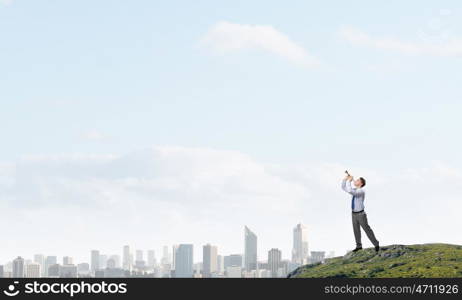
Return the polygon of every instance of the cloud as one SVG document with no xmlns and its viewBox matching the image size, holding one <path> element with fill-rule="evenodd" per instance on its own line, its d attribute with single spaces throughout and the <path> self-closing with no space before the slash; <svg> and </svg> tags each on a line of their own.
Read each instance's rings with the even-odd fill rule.
<svg viewBox="0 0 462 300">
<path fill-rule="evenodd" d="M 0 226 L 15 229 L 4 232 L 3 238 L 9 241 L 3 250 L 1 260 L 10 259 L 18 255 L 29 257 L 35 252 L 71 256 L 88 261 L 89 250 L 95 248 L 105 252 L 120 252 L 123 245 L 128 243 L 140 249 L 149 249 L 183 242 L 194 243 L 196 260 L 201 258 L 200 246 L 208 242 L 218 245 L 221 254 L 241 253 L 243 248 L 243 226 L 247 225 L 259 235 L 259 257 L 264 260 L 270 247 L 279 247 L 285 258 L 290 256 L 293 228 L 299 221 L 309 225 L 310 250 L 336 250 L 337 254 L 343 254 L 353 243 L 349 215 L 349 197 L 340 188 L 339 177 L 343 176 L 345 166 L 333 163 L 270 164 L 258 161 L 245 153 L 224 150 L 170 146 L 160 146 L 122 154 L 93 155 L 85 154 L 30 155 L 13 162 L 0 163 L 0 208 L 2 215 Z M 462 190 L 462 171 L 439 162 L 418 168 L 398 170 L 393 175 L 380 170 L 356 169 L 351 174 L 365 176 L 368 181 L 366 205 L 371 224 L 382 244 L 401 243 L 443 242 L 462 243 L 454 230 L 462 225 L 458 213 L 462 208 L 459 195 Z"/>
<path fill-rule="evenodd" d="M 237 24 L 223 21 L 214 25 L 205 35 L 201 41 L 202 45 L 218 53 L 227 53 L 240 51 L 246 49 L 255 49 L 265 51 L 281 57 L 295 64 L 307 67 L 315 66 L 319 64 L 318 60 L 311 55 L 302 47 L 293 41 L 287 36 L 269 25 L 257 25 Z"/>
<path fill-rule="evenodd" d="M 449 39 L 443 43 L 429 42 L 421 42 L 405 41 L 392 37 L 375 37 L 362 31 L 362 30 L 351 27 L 342 27 L 339 31 L 339 36 L 343 39 L 354 45 L 355 45 L 384 50 L 397 52 L 409 55 L 423 55 L 446 56 L 462 56 L 462 39 L 454 39 L 456 38 Z"/>
</svg>

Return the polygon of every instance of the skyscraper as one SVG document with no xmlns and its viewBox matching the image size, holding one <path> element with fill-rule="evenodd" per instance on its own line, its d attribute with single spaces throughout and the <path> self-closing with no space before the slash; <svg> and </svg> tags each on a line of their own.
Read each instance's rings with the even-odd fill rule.
<svg viewBox="0 0 462 300">
<path fill-rule="evenodd" d="M 107 264 L 108 256 L 104 254 L 100 254 L 99 257 L 99 269 L 101 270 L 106 268 L 107 266 Z"/>
<path fill-rule="evenodd" d="M 143 258 L 143 251 L 141 250 L 136 250 L 135 262 L 137 261 L 141 261 L 145 260 Z"/>
<path fill-rule="evenodd" d="M 127 245 L 126 244 L 123 248 L 123 260 L 122 265 L 123 263 L 123 269 L 126 270 L 130 270 L 131 268 L 130 250 L 130 247 Z"/>
<path fill-rule="evenodd" d="M 224 259 L 224 269 L 226 270 L 227 267 L 235 266 L 240 267 L 242 267 L 243 262 L 243 258 L 241 254 L 232 254 L 228 256 L 225 256 Z"/>
<path fill-rule="evenodd" d="M 120 255 L 112 255 L 108 258 L 111 259 L 112 259 L 115 264 L 116 269 L 117 268 L 120 268 Z M 109 262 L 108 263 L 109 265 Z"/>
<path fill-rule="evenodd" d="M 193 244 L 181 244 L 176 248 L 175 255 L 175 277 L 180 278 L 188 278 L 193 277 Z"/>
<path fill-rule="evenodd" d="M 203 277 L 208 278 L 212 276 L 212 274 L 217 273 L 217 247 L 209 244 L 203 246 Z"/>
<path fill-rule="evenodd" d="M 68 256 L 64 256 L 63 259 L 63 265 L 72 265 L 73 263 L 73 258 Z"/>
<path fill-rule="evenodd" d="M 217 273 L 219 274 L 223 274 L 225 270 L 224 265 L 224 256 L 222 255 L 217 255 Z"/>
<path fill-rule="evenodd" d="M 147 261 L 148 267 L 153 268 L 154 268 L 156 264 L 155 251 L 153 250 L 148 250 L 147 256 L 148 254 Z"/>
<path fill-rule="evenodd" d="M 268 253 L 268 267 L 271 272 L 271 277 L 278 277 L 278 271 L 281 265 L 282 254 L 281 251 L 275 248 L 272 248 Z"/>
<path fill-rule="evenodd" d="M 24 278 L 25 276 L 25 272 L 24 259 L 21 257 L 17 257 L 17 258 L 13 260 L 13 267 L 12 274 L 13 278 Z"/>
<path fill-rule="evenodd" d="M 30 263 L 26 265 L 26 268 L 25 277 L 30 278 L 37 278 L 41 277 L 40 264 L 38 263 Z"/>
<path fill-rule="evenodd" d="M 292 262 L 299 265 L 307 264 L 308 260 L 309 253 L 308 250 L 308 240 L 307 227 L 300 223 L 301 224 L 297 224 L 293 231 L 293 239 Z"/>
<path fill-rule="evenodd" d="M 49 268 L 54 265 L 57 264 L 57 257 L 55 256 L 47 256 L 45 260 L 45 268 L 44 272 L 45 276 L 49 276 Z"/>
<path fill-rule="evenodd" d="M 39 274 L 43 277 L 46 276 L 45 267 L 45 258 L 43 254 L 35 254 L 34 257 L 34 262 L 40 265 L 41 274 Z"/>
<path fill-rule="evenodd" d="M 100 252 L 97 250 L 92 250 L 91 253 L 91 271 L 94 272 L 98 271 L 100 268 Z"/>
<path fill-rule="evenodd" d="M 256 270 L 257 268 L 257 237 L 246 225 L 245 228 L 245 255 L 244 253 L 245 267 L 246 271 Z"/>
<path fill-rule="evenodd" d="M 161 262 L 163 264 L 170 264 L 171 262 L 171 260 L 168 246 L 163 246 L 163 252 Z"/>
</svg>

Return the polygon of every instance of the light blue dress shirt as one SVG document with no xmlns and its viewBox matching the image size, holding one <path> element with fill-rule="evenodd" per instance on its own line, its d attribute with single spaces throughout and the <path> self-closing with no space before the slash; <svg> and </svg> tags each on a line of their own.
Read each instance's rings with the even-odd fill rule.
<svg viewBox="0 0 462 300">
<path fill-rule="evenodd" d="M 365 192 L 362 188 L 353 188 L 351 185 L 351 181 L 347 181 L 345 178 L 342 182 L 342 189 L 346 192 L 352 195 L 352 212 L 356 212 L 364 210 L 364 206 Z"/>
</svg>

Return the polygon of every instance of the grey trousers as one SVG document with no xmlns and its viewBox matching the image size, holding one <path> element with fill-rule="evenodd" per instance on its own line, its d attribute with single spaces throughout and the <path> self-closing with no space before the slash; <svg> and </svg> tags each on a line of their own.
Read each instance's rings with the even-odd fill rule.
<svg viewBox="0 0 462 300">
<path fill-rule="evenodd" d="M 365 212 L 360 212 L 362 213 L 352 213 L 352 219 L 353 229 L 355 237 L 357 247 L 362 247 L 361 240 L 361 232 L 360 227 L 362 227 L 369 239 L 375 247 L 376 246 L 380 245 L 376 238 L 373 231 L 369 225 L 367 220 L 367 216 Z"/>
</svg>

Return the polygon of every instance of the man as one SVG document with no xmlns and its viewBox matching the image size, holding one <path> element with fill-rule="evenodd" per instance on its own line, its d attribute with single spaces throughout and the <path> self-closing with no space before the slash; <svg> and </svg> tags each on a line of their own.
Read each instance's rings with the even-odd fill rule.
<svg viewBox="0 0 462 300">
<path fill-rule="evenodd" d="M 361 238 L 361 232 L 360 227 L 362 227 L 369 239 L 375 247 L 376 252 L 380 251 L 379 243 L 376 238 L 372 230 L 369 225 L 367 220 L 367 216 L 364 210 L 364 206 L 365 192 L 363 188 L 366 184 L 366 180 L 361 177 L 354 181 L 354 188 L 352 188 L 351 184 L 353 180 L 352 176 L 346 172 L 347 176 L 343 179 L 342 184 L 342 189 L 346 192 L 352 195 L 351 205 L 352 213 L 352 219 L 353 229 L 355 237 L 356 243 L 356 247 L 352 252 L 356 252 L 362 249 Z"/>
</svg>

